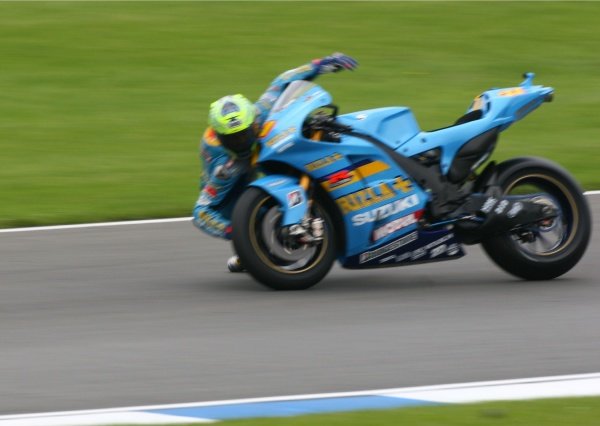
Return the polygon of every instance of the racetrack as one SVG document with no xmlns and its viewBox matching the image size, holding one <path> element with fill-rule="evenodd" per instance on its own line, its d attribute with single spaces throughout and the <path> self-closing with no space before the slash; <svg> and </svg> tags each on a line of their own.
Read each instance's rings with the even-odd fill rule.
<svg viewBox="0 0 600 426">
<path fill-rule="evenodd" d="M 596 276 L 600 254 L 600 238 L 596 233 L 585 257 L 575 269 L 558 280 L 534 283 L 517 280 L 498 269 L 475 247 L 467 247 L 468 255 L 459 261 L 411 267 L 363 271 L 346 271 L 336 267 L 323 282 L 310 291 L 286 293 L 265 290 L 244 274 L 229 274 L 224 263 L 230 252 L 229 245 L 202 235 L 189 222 L 0 234 L 0 414 L 95 408 L 366 389 L 595 372 L 600 370 L 600 289 Z M 591 197 L 596 230 L 600 224 L 600 196 Z"/>
</svg>

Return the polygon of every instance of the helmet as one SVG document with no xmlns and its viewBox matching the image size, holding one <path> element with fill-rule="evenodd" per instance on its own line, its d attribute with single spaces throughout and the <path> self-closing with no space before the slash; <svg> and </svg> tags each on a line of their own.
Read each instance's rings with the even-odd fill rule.
<svg viewBox="0 0 600 426">
<path fill-rule="evenodd" d="M 224 147 L 238 155 L 248 154 L 256 138 L 252 125 L 255 118 L 255 106 L 243 95 L 238 94 L 236 95 L 226 96 L 218 100 L 211 104 L 209 114 L 209 123 L 215 132 L 219 140 Z"/>
</svg>

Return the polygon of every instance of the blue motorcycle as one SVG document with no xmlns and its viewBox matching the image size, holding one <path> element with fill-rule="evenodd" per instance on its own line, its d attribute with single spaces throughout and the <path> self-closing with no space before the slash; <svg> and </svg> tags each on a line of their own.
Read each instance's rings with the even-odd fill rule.
<svg viewBox="0 0 600 426">
<path fill-rule="evenodd" d="M 529 280 L 553 279 L 569 271 L 584 254 L 591 234 L 591 217 L 589 207 L 580 187 L 563 168 L 547 160 L 531 157 L 515 158 L 498 164 L 491 162 L 483 166 L 495 147 L 501 132 L 553 97 L 553 88 L 533 84 L 534 73 L 527 73 L 518 87 L 488 90 L 475 98 L 465 114 L 449 127 L 431 131 L 421 131 L 409 107 L 391 107 L 367 110 L 340 115 L 329 93 L 312 82 L 298 81 L 291 83 L 275 104 L 259 136 L 260 150 L 254 161 L 258 176 L 239 198 L 232 216 L 234 247 L 249 273 L 262 284 L 277 290 L 301 290 L 315 285 L 327 274 L 336 258 L 343 268 L 358 269 L 397 266 L 454 259 L 464 256 L 463 244 L 481 244 L 491 259 L 510 274 Z"/>
</svg>

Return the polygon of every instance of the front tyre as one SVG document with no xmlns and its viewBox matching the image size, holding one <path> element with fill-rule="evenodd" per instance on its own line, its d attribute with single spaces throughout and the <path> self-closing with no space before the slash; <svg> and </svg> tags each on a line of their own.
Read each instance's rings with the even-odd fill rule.
<svg viewBox="0 0 600 426">
<path fill-rule="evenodd" d="M 543 280 L 552 279 L 562 275 L 574 267 L 584 254 L 590 238 L 592 225 L 589 207 L 580 187 L 564 169 L 549 161 L 536 158 L 518 158 L 499 164 L 498 183 L 505 195 L 529 195 L 534 202 L 550 205 L 558 211 L 558 217 L 512 232 L 482 241 L 483 248 L 491 259 L 504 270 L 516 276 L 530 280 Z"/>
<path fill-rule="evenodd" d="M 236 204 L 232 218 L 234 247 L 244 266 L 255 279 L 266 286 L 276 290 L 303 290 L 315 285 L 328 273 L 336 257 L 334 228 L 331 218 L 317 200 L 313 201 L 310 211 L 311 217 L 323 219 L 323 239 L 317 243 L 304 244 L 290 241 L 280 225 L 281 221 L 280 205 L 269 195 L 256 187 L 250 187 L 242 195 Z"/>
</svg>

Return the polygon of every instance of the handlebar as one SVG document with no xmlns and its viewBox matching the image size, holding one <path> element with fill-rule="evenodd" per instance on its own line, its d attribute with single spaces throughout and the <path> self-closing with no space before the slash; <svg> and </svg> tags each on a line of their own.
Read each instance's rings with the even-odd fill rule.
<svg viewBox="0 0 600 426">
<path fill-rule="evenodd" d="M 342 124 L 336 121 L 334 117 L 328 116 L 317 116 L 312 117 L 311 121 L 308 124 L 312 129 L 317 130 L 332 131 L 338 133 L 348 133 L 353 131 L 352 127 Z"/>
</svg>

